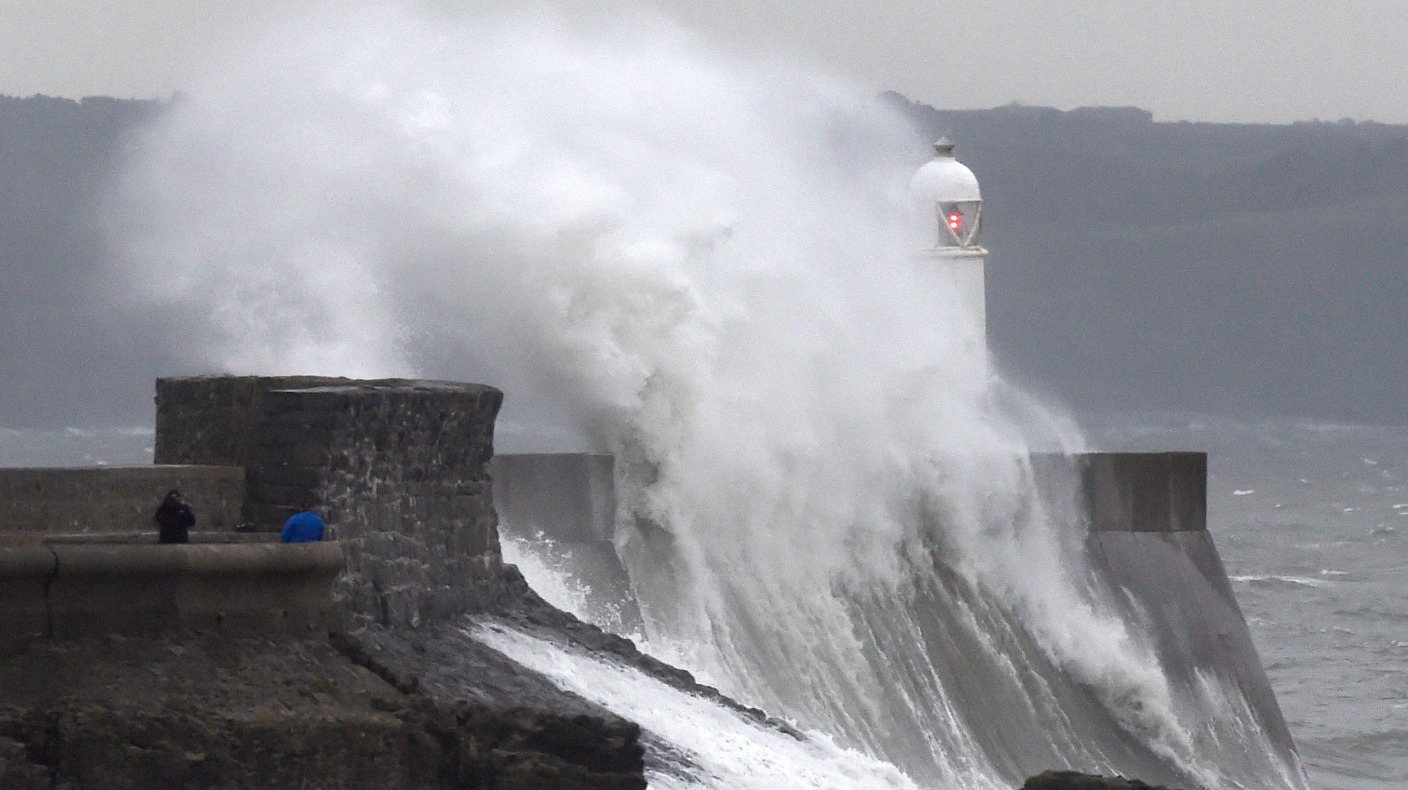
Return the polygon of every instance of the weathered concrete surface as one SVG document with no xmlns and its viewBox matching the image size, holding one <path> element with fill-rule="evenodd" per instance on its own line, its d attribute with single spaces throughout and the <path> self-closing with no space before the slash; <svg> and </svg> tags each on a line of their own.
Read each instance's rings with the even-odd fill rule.
<svg viewBox="0 0 1408 790">
<path fill-rule="evenodd" d="M 1170 532 L 1206 530 L 1207 454 L 1200 452 L 1157 452 L 1153 453 L 1089 453 L 1079 456 L 1091 531 L 1096 532 Z"/>
<path fill-rule="evenodd" d="M 159 543 L 159 537 L 154 531 L 138 532 L 46 533 L 42 535 L 8 535 L 0 532 L 0 545 L 16 538 L 28 540 L 37 545 L 44 544 L 112 544 L 117 545 L 150 544 L 155 545 Z M 233 532 L 194 530 L 188 534 L 190 544 L 227 544 L 280 543 L 280 537 L 276 532 Z"/>
<path fill-rule="evenodd" d="M 0 469 L 0 532 L 32 532 L 157 531 L 152 516 L 168 490 L 180 489 L 197 516 L 197 528 L 205 530 L 231 530 L 240 524 L 245 491 L 245 475 L 243 467 L 219 466 L 154 466 L 26 469 Z"/>
<path fill-rule="evenodd" d="M 115 545 L 62 543 L 0 546 L 0 634 L 0 653 L 11 653 L 38 639 L 75 639 L 111 634 L 130 636 L 193 628 L 232 633 L 276 634 L 326 632 L 338 625 L 332 595 L 332 580 L 343 568 L 342 548 L 336 541 L 313 544 L 254 544 Z"/>
<path fill-rule="evenodd" d="M 1193 694 L 1204 678 L 1216 679 L 1225 687 L 1238 691 L 1290 774 L 1300 772 L 1298 753 L 1206 523 L 1206 454 L 1202 453 L 1089 453 L 1071 459 L 1080 477 L 1091 526 L 1086 545 L 1094 568 L 1126 608 L 1126 615 L 1150 636 L 1168 675 L 1175 685 Z"/>
<path fill-rule="evenodd" d="M 579 543 L 612 541 L 616 512 L 613 457 L 605 454 L 562 453 L 543 454 L 498 454 L 492 462 L 494 504 L 501 521 L 512 525 L 518 534 L 531 535 L 542 530 L 557 540 Z M 561 481 L 573 481 L 572 485 L 563 485 Z"/>
<path fill-rule="evenodd" d="M 1289 766 L 1298 765 L 1296 748 L 1210 534 L 1206 531 L 1132 532 L 1105 531 L 1092 534 L 1088 542 L 1093 564 L 1110 585 L 1123 592 L 1129 615 L 1152 640 L 1168 676 L 1179 688 L 1196 689 L 1202 675 L 1221 680 L 1224 686 L 1237 689 L 1283 761 Z"/>
<path fill-rule="evenodd" d="M 581 588 L 587 606 L 599 614 L 599 620 L 622 633 L 640 633 L 644 623 L 635 599 L 628 574 L 617 553 L 614 541 L 616 506 L 614 483 L 614 459 L 607 454 L 538 453 L 496 455 L 491 464 L 494 507 L 498 515 L 502 536 L 533 542 L 545 538 L 551 543 L 543 547 L 556 570 L 584 583 Z"/>
</svg>

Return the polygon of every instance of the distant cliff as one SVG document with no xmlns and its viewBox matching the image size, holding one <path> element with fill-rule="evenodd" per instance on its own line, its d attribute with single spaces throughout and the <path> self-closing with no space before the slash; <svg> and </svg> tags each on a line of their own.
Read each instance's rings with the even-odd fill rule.
<svg viewBox="0 0 1408 790">
<path fill-rule="evenodd" d="M 983 183 L 989 249 L 989 337 L 1003 367 L 1084 410 L 1163 408 L 1393 422 L 1408 420 L 1408 345 L 1401 342 L 1408 302 L 1408 126 L 1344 122 L 1250 125 L 1159 122 L 1138 108 L 1085 108 L 1069 111 L 1015 105 L 984 110 L 944 111 L 886 94 L 926 137 L 948 134 Z M 96 273 L 104 256 L 94 197 L 116 163 L 125 135 L 162 107 L 161 102 L 0 97 L 0 361 L 6 371 L 24 370 L 0 390 L 0 427 L 38 427 L 146 422 L 149 379 L 180 367 L 165 355 L 170 342 L 149 322 L 110 309 Z M 927 153 L 916 145 L 916 166 Z"/>
</svg>

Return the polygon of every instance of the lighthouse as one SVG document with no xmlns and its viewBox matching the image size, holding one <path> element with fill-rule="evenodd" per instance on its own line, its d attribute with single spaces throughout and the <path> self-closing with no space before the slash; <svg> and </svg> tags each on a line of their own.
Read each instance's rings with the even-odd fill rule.
<svg viewBox="0 0 1408 790">
<path fill-rule="evenodd" d="M 954 144 L 942 136 L 934 145 L 935 156 L 915 173 L 911 180 L 911 192 L 920 207 L 920 215 L 926 226 L 927 246 L 918 253 L 919 265 L 951 283 L 959 296 L 968 318 L 974 322 L 976 350 L 986 356 L 985 268 L 987 251 L 979 244 L 982 227 L 982 199 L 978 181 L 973 172 L 954 157 Z"/>
</svg>

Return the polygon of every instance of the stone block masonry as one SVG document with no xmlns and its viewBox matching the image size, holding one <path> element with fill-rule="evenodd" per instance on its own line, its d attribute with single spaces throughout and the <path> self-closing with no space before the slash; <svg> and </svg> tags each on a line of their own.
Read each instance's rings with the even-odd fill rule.
<svg viewBox="0 0 1408 790">
<path fill-rule="evenodd" d="M 257 377 L 253 376 L 202 376 L 178 378 L 160 378 L 156 380 L 154 464 L 187 464 L 248 467 L 253 439 L 259 432 L 264 413 L 263 395 L 273 389 L 293 389 L 349 383 L 350 379 L 311 376 Z"/>
<path fill-rule="evenodd" d="M 245 517 L 262 529 L 277 530 L 304 497 L 313 496 L 344 548 L 348 570 L 336 582 L 336 596 L 350 625 L 416 626 L 443 617 L 489 609 L 505 595 L 503 568 L 489 479 L 494 419 L 502 402 L 502 392 L 482 385 L 404 380 L 356 381 L 316 377 L 158 379 L 157 460 L 214 463 L 242 459 L 247 471 Z M 238 434 L 235 438 L 208 433 L 211 423 Z"/>
<path fill-rule="evenodd" d="M 156 534 L 152 515 L 167 491 L 173 488 L 181 490 L 197 515 L 197 530 L 232 530 L 241 523 L 245 484 L 244 468 L 225 466 L 150 466 L 142 467 L 103 467 L 60 469 L 0 469 L 0 533 L 52 533 L 137 532 Z"/>
</svg>

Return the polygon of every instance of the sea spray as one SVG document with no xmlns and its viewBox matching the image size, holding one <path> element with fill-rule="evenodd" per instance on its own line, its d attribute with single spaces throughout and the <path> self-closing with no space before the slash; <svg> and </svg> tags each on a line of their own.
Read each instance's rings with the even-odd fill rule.
<svg viewBox="0 0 1408 790">
<path fill-rule="evenodd" d="M 497 624 L 482 625 L 465 634 L 500 651 L 528 667 L 555 679 L 559 686 L 610 709 L 640 724 L 649 736 L 668 744 L 668 754 L 647 757 L 647 777 L 652 787 L 669 789 L 700 787 L 816 790 L 820 789 L 913 790 L 920 787 L 892 767 L 832 742 L 824 733 L 810 733 L 800 738 L 753 720 L 702 697 L 679 691 L 634 669 L 572 650 Z M 973 790 L 1002 790 L 994 787 Z"/>
<path fill-rule="evenodd" d="M 1080 553 L 1081 515 L 1038 496 L 1028 454 L 1033 436 L 1068 451 L 1079 446 L 1064 423 L 993 377 L 961 300 L 911 256 L 923 235 L 902 189 L 921 143 L 865 92 L 784 63 L 731 61 L 663 19 L 620 19 L 581 34 L 542 14 L 451 27 L 395 9 L 311 10 L 221 59 L 133 143 L 110 200 L 115 292 L 169 331 L 170 347 L 193 368 L 268 374 L 414 375 L 485 381 L 508 392 L 504 420 L 616 456 L 620 543 L 651 639 L 730 693 L 892 763 L 929 786 L 989 786 L 1050 765 L 1160 773 L 1221 785 L 1195 736 L 1156 662 L 1091 582 Z"/>
</svg>

